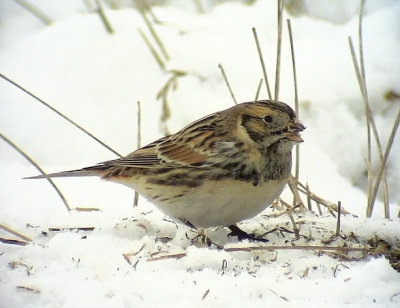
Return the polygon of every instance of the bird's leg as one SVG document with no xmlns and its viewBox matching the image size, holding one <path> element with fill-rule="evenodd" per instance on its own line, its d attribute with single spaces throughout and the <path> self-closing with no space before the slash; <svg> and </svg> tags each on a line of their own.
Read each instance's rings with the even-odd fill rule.
<svg viewBox="0 0 400 308">
<path fill-rule="evenodd" d="M 194 229 L 194 230 L 198 230 L 198 228 L 193 225 L 190 221 L 183 219 L 179 219 L 179 221 L 188 227 Z"/>
<path fill-rule="evenodd" d="M 231 231 L 232 232 L 227 235 L 232 236 L 237 236 L 239 240 L 240 241 L 245 239 L 254 240 L 252 241 L 268 242 L 268 240 L 263 238 L 258 237 L 253 234 L 249 234 L 238 227 L 239 226 L 233 225 L 228 226 L 228 227 Z"/>
</svg>

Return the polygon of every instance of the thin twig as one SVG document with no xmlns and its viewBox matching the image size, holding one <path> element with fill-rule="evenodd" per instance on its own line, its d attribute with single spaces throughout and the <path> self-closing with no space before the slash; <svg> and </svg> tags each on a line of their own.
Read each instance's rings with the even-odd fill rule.
<svg viewBox="0 0 400 308">
<path fill-rule="evenodd" d="M 361 73 L 356 71 L 356 74 L 360 74 L 360 77 L 357 77 L 359 82 L 362 81 L 362 86 L 360 82 L 360 88 L 364 89 L 364 93 L 361 89 L 361 92 L 365 94 L 363 94 L 363 98 L 366 109 L 367 120 L 368 134 L 368 152 L 369 158 L 367 162 L 367 166 L 371 172 L 371 179 L 369 180 L 368 199 L 367 213 L 371 203 L 372 186 L 373 180 L 372 174 L 371 153 L 371 139 L 370 134 L 369 127 L 372 126 L 373 131 L 378 150 L 378 152 L 381 162 L 383 161 L 383 150 L 380 141 L 376 125 L 370 107 L 366 82 L 366 77 L 364 59 L 363 40 L 363 36 L 362 25 L 365 2 L 365 0 L 361 0 L 360 3 L 359 19 L 358 24 L 359 48 L 359 56 Z M 383 190 L 384 208 L 385 218 L 390 218 L 389 199 L 388 185 L 387 178 L 387 171 L 385 168 L 383 176 Z M 355 57 L 352 52 L 353 62 L 355 61 Z M 374 206 L 372 203 L 372 207 Z M 372 209 L 371 214 L 372 216 Z"/>
<path fill-rule="evenodd" d="M 141 105 L 139 100 L 137 103 L 137 148 L 139 149 L 141 146 Z M 134 200 L 134 204 L 132 205 L 137 206 L 138 204 L 139 194 L 135 191 Z"/>
<path fill-rule="evenodd" d="M 362 24 L 364 9 L 365 4 L 366 0 L 361 0 L 360 6 L 359 21 L 359 25 L 358 23 L 359 29 L 358 33 L 359 39 L 359 52 L 361 73 L 364 84 L 365 91 L 367 95 L 368 100 L 368 94 L 367 90 L 365 69 L 364 60 L 363 39 Z M 383 190 L 384 210 L 385 218 L 390 218 L 389 199 L 389 195 L 387 177 L 387 171 L 385 168 L 383 176 Z M 377 129 L 373 117 L 371 116 L 373 130 L 377 144 L 381 163 L 383 159 L 383 153 L 378 134 L 377 133 Z M 367 107 L 368 105 L 370 115 L 372 115 L 368 102 Z M 372 211 L 371 214 L 372 216 Z"/>
<path fill-rule="evenodd" d="M 271 245 L 269 246 L 256 246 L 236 247 L 232 247 L 222 248 L 226 252 L 242 252 L 263 251 L 286 250 L 300 250 L 323 251 L 335 251 L 343 253 L 356 252 L 360 252 L 365 254 L 374 255 L 400 256 L 400 251 L 394 250 L 388 250 L 372 248 L 360 247 L 333 246 L 307 245 L 288 246 L 282 245 Z M 147 259 L 147 262 L 163 260 L 170 259 L 179 259 L 188 255 L 184 253 L 178 253 L 160 256 Z"/>
<path fill-rule="evenodd" d="M 53 20 L 50 18 L 42 11 L 38 8 L 33 5 L 29 2 L 25 0 L 13 0 L 22 6 L 25 9 L 31 13 L 47 25 L 53 23 Z"/>
<path fill-rule="evenodd" d="M 259 97 L 260 92 L 263 81 L 263 78 L 261 78 L 258 85 L 255 97 L 255 101 L 257 101 Z"/>
<path fill-rule="evenodd" d="M 368 175 L 367 173 L 368 179 L 368 199 L 367 203 L 370 204 L 370 196 L 372 185 L 373 177 L 372 173 L 371 154 L 371 132 L 370 128 L 371 122 L 371 113 L 368 105 L 367 92 L 366 94 L 365 84 L 359 67 L 351 37 L 349 35 L 348 40 L 350 49 L 354 67 L 359 85 L 360 89 L 363 99 L 365 110 L 366 117 L 367 135 L 367 169 Z"/>
<path fill-rule="evenodd" d="M 48 231 L 54 232 L 69 231 L 73 231 L 75 230 L 89 232 L 94 231 L 95 227 L 50 227 L 49 226 Z"/>
<path fill-rule="evenodd" d="M 42 174 L 46 174 L 46 173 L 33 159 L 8 138 L 2 134 L 0 132 L 0 137 L 27 160 Z M 53 181 L 53 180 L 49 178 L 45 178 L 55 190 L 61 199 L 68 211 L 72 210 L 71 209 L 66 199 L 60 190 L 57 186 Z"/>
<path fill-rule="evenodd" d="M 296 118 L 299 119 L 299 106 L 298 95 L 297 78 L 296 67 L 295 56 L 293 38 L 292 32 L 291 23 L 290 19 L 287 19 L 287 24 L 289 35 L 290 45 L 291 49 L 292 67 L 293 72 L 294 88 L 294 94 Z M 298 180 L 299 176 L 300 156 L 300 148 L 298 143 L 295 148 L 295 176 Z"/>
<path fill-rule="evenodd" d="M 204 14 L 205 12 L 205 10 L 200 0 L 193 0 L 195 6 L 198 13 L 200 14 Z"/>
<path fill-rule="evenodd" d="M 107 17 L 101 4 L 100 0 L 95 0 L 97 7 L 96 11 L 99 15 L 99 16 L 103 23 L 106 29 L 109 34 L 113 34 L 114 32 L 114 30 L 111 25 Z"/>
<path fill-rule="evenodd" d="M 155 41 L 159 47 L 161 51 L 161 52 L 166 60 L 169 60 L 170 58 L 167 52 L 163 43 L 156 32 L 150 21 L 146 15 L 144 10 L 139 6 L 138 5 L 139 11 L 149 30 Z M 136 4 L 138 1 L 139 0 L 135 0 Z"/>
<path fill-rule="evenodd" d="M 293 227 L 293 231 L 295 235 L 295 239 L 298 240 L 300 239 L 299 230 L 299 229 L 296 224 L 296 223 L 292 214 L 293 208 L 287 203 L 281 199 L 280 198 L 280 202 L 288 209 L 286 212 L 291 222 Z"/>
<path fill-rule="evenodd" d="M 368 184 L 368 192 L 367 213 L 367 217 L 371 216 L 373 211 L 375 199 L 372 203 L 373 183 L 372 167 L 371 158 L 371 145 L 370 126 L 372 129 L 377 147 L 379 156 L 382 164 L 384 158 L 383 151 L 379 137 L 375 121 L 373 116 L 371 110 L 368 99 L 368 95 L 365 81 L 362 76 L 362 74 L 357 61 L 353 44 L 351 37 L 348 37 L 349 45 L 353 62 L 354 67 L 359 85 L 360 89 L 363 99 L 367 121 L 367 134 L 368 150 L 367 154 Z M 385 202 L 385 209 L 388 209 L 388 188 L 386 176 L 386 170 L 384 170 L 384 190 L 385 194 L 384 198 Z M 385 216 L 388 216 L 388 211 L 385 210 Z"/>
<path fill-rule="evenodd" d="M 293 203 L 298 206 L 299 206 L 301 212 L 306 212 L 306 209 L 302 200 L 299 193 L 298 184 L 298 179 L 297 179 L 291 175 L 290 174 L 289 183 L 288 182 L 289 188 L 290 188 L 294 198 Z"/>
<path fill-rule="evenodd" d="M 372 215 L 373 205 L 375 202 L 380 183 L 382 179 L 382 177 L 386 169 L 386 165 L 395 136 L 400 123 L 400 110 L 399 110 L 388 141 L 385 152 L 384 157 L 379 170 L 378 175 L 373 186 L 371 197 L 370 204 L 368 204 L 367 213 L 368 218 Z"/>
<path fill-rule="evenodd" d="M 84 3 L 86 7 L 89 12 L 94 12 L 95 9 L 91 1 L 89 0 L 83 0 Z"/>
<path fill-rule="evenodd" d="M 63 114 L 59 111 L 42 100 L 21 86 L 4 75 L 0 73 L 0 77 L 1 77 L 29 95 L 42 104 L 70 123 L 90 137 L 107 149 L 116 155 L 120 157 L 122 157 L 122 155 L 117 152 L 109 146 L 89 132 L 81 126 Z"/>
<path fill-rule="evenodd" d="M 337 204 L 334 203 L 330 201 L 326 200 L 319 196 L 314 193 L 311 192 L 307 186 L 298 181 L 293 177 L 291 177 L 290 180 L 295 181 L 298 187 L 298 191 L 308 196 L 309 198 L 317 203 L 317 205 L 319 204 L 323 205 L 327 207 L 329 212 L 333 215 L 333 212 L 338 210 Z M 350 214 L 349 212 L 342 207 L 341 209 L 341 213 L 344 214 Z M 319 213 L 322 214 L 322 212 Z"/>
<path fill-rule="evenodd" d="M 385 250 L 372 248 L 358 247 L 351 247 L 335 246 L 337 247 L 329 246 L 311 245 L 285 246 L 275 245 L 277 246 L 271 245 L 273 246 L 260 246 L 238 247 L 234 247 L 224 248 L 224 251 L 229 252 L 243 251 L 248 252 L 252 251 L 277 250 L 303 250 L 326 251 L 338 251 L 347 253 L 350 252 L 361 252 L 373 255 L 393 255 L 400 256 L 400 251 L 392 250 Z"/>
<path fill-rule="evenodd" d="M 168 259 L 174 258 L 175 259 L 179 259 L 186 256 L 186 253 L 176 253 L 174 254 L 166 255 L 155 257 L 149 258 L 146 260 L 147 262 L 163 260 Z"/>
<path fill-rule="evenodd" d="M 231 96 L 235 104 L 236 105 L 237 105 L 237 101 L 235 97 L 229 82 L 225 72 L 224 69 L 221 64 L 218 64 L 218 68 L 219 67 L 224 78 L 225 82 L 227 85 Z"/>
<path fill-rule="evenodd" d="M 145 42 L 156 61 L 162 70 L 165 70 L 165 65 L 163 61 L 159 55 L 156 50 L 152 45 L 150 41 L 141 29 L 138 29 L 139 33 Z"/>
<path fill-rule="evenodd" d="M 274 99 L 277 100 L 279 99 L 280 76 L 281 49 L 282 37 L 282 27 L 283 7 L 283 0 L 278 0 L 278 22 L 277 51 L 276 63 L 275 78 L 275 88 Z"/>
<path fill-rule="evenodd" d="M 358 26 L 359 32 L 358 30 L 359 42 L 359 53 L 361 72 L 362 78 L 364 82 L 364 87 L 368 98 L 367 88 L 366 83 L 366 78 L 364 61 L 363 38 L 362 24 L 365 2 L 365 0 L 361 0 L 360 4 L 359 21 Z M 385 218 L 390 218 L 389 199 L 389 195 L 387 177 L 387 172 L 385 168 L 383 176 L 383 188 L 384 210 Z M 379 139 L 377 136 L 377 129 L 373 120 L 373 128 L 376 140 L 377 138 L 378 149 L 381 161 L 383 160 L 382 148 L 380 144 Z M 369 201 L 371 198 L 370 191 L 369 193 Z M 369 113 L 371 114 L 370 108 Z"/>
<path fill-rule="evenodd" d="M 364 83 L 366 83 L 365 68 L 364 62 L 363 47 L 363 36 L 362 27 L 363 13 L 365 4 L 365 0 L 361 0 L 360 3 L 359 19 L 358 24 L 359 47 L 359 56 L 361 71 L 361 75 L 364 81 Z"/>
<path fill-rule="evenodd" d="M 336 236 L 339 236 L 340 235 L 341 223 L 341 201 L 339 201 L 338 204 L 338 212 L 337 219 L 336 232 Z"/>
<path fill-rule="evenodd" d="M 0 236 L 0 242 L 6 244 L 10 244 L 15 245 L 24 246 L 28 245 L 28 242 L 24 241 L 17 240 L 13 239 L 1 238 Z"/>
<path fill-rule="evenodd" d="M 268 97 L 271 101 L 272 97 L 272 96 L 268 80 L 266 68 L 263 57 L 259 41 L 256 29 L 253 26 L 252 30 L 256 44 L 257 50 L 259 55 L 260 61 L 262 67 L 264 78 L 264 82 L 265 80 L 268 96 Z"/>
<path fill-rule="evenodd" d="M 307 207 L 309 211 L 312 211 L 312 207 L 311 200 L 308 194 L 306 195 L 307 199 Z M 306 191 L 309 192 L 310 190 L 309 191 L 309 186 L 307 182 L 306 187 Z"/>
<path fill-rule="evenodd" d="M 0 224 L 0 229 L 1 229 L 15 236 L 16 236 L 21 239 L 28 242 L 32 241 L 32 239 L 12 229 L 11 228 L 4 225 Z"/>
</svg>

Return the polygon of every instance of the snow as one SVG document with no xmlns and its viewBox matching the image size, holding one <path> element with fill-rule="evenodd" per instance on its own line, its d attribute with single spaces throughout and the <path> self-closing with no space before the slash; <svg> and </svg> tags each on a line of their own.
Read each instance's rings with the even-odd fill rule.
<svg viewBox="0 0 400 308">
<path fill-rule="evenodd" d="M 21 178 L 39 173 L 5 142 L 0 142 L 0 161 L 2 173 L 0 196 L 0 222 L 32 239 L 27 246 L 0 244 L 0 307 L 244 307 L 340 306 L 357 307 L 399 307 L 400 276 L 383 256 L 362 258 L 360 254 L 351 253 L 358 261 L 341 259 L 335 252 L 318 252 L 307 250 L 275 250 L 229 251 L 235 247 L 253 247 L 261 244 L 227 237 L 228 230 L 222 228 L 203 231 L 213 243 L 210 247 L 202 243 L 202 235 L 166 217 L 150 203 L 140 198 L 138 207 L 132 207 L 134 193 L 125 187 L 91 178 L 60 179 L 56 181 L 72 208 L 87 207 L 101 209 L 88 212 L 73 210 L 68 212 L 47 181 L 28 181 Z M 162 136 L 164 127 L 159 123 L 163 108 L 156 96 L 172 75 L 161 70 L 138 32 L 138 27 L 151 37 L 139 13 L 127 2 L 119 9 L 105 10 L 116 33 L 108 34 L 97 14 L 88 12 L 82 1 L 34 1 L 54 22 L 47 26 L 13 2 L 0 2 L 0 72 L 10 78 L 74 120 L 120 153 L 127 154 L 137 147 L 137 100 L 142 104 L 142 145 Z M 350 34 L 357 47 L 357 0 L 341 6 L 339 2 L 318 6 L 315 1 L 304 1 L 304 6 L 291 18 L 296 53 L 301 120 L 307 127 L 301 147 L 301 181 L 309 184 L 312 191 L 332 202 L 341 201 L 344 208 L 354 214 L 342 217 L 341 234 L 346 239 L 332 238 L 329 245 L 351 244 L 357 247 L 365 246 L 370 239 L 379 238 L 394 246 L 399 245 L 400 229 L 397 214 L 400 208 L 400 143 L 397 137 L 389 159 L 388 179 L 390 184 L 391 220 L 383 219 L 383 205 L 379 198 L 372 219 L 365 218 L 366 194 L 365 163 L 366 139 L 364 110 L 346 39 Z M 230 107 L 233 103 L 218 67 L 222 63 L 238 101 L 253 101 L 262 74 L 251 28 L 256 27 L 272 85 L 276 47 L 276 5 L 274 1 L 258 1 L 251 5 L 231 1 L 217 5 L 207 2 L 205 14 L 199 14 L 185 2 L 173 1 L 169 6 L 154 7 L 154 13 L 162 23 L 154 26 L 171 58 L 165 65 L 170 70 L 180 70 L 188 74 L 177 78 L 177 88 L 169 91 L 168 98 L 171 115 L 166 124 L 171 133 L 207 114 Z M 1 121 L 0 132 L 22 148 L 48 172 L 80 167 L 115 158 L 113 154 L 11 84 L 0 80 Z M 363 27 L 366 71 L 369 96 L 384 147 L 399 107 L 398 101 L 384 100 L 384 93 L 390 90 L 400 93 L 399 26 L 400 5 L 398 1 L 367 1 Z M 336 219 L 325 211 L 321 216 L 315 207 L 313 212 L 293 215 L 300 229 L 300 240 L 295 240 L 288 215 L 273 217 L 275 212 L 268 210 L 240 225 L 246 231 L 260 234 L 275 228 L 281 228 L 266 235 L 270 245 L 321 245 L 335 235 Z M 294 100 L 290 51 L 287 34 L 284 27 L 280 99 L 292 105 Z M 18 238 L 0 229 L 0 238 Z M 284 200 L 292 200 L 288 189 L 283 192 Z M 267 98 L 266 90 L 263 86 L 260 97 Z M 93 230 L 77 230 L 92 226 Z"/>
</svg>

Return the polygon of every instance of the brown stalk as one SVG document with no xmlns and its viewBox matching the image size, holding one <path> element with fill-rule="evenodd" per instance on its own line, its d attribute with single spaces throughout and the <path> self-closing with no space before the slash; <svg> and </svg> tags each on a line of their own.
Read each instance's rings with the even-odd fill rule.
<svg viewBox="0 0 400 308">
<path fill-rule="evenodd" d="M 257 33 L 255 28 L 253 26 L 252 30 L 253 34 L 256 44 L 257 50 L 259 57 L 262 69 L 263 70 L 264 80 L 265 81 L 268 94 L 268 97 L 271 101 L 272 97 L 272 96 L 268 80 L 266 68 L 263 57 L 259 41 Z"/>
<path fill-rule="evenodd" d="M 367 159 L 368 181 L 368 191 L 367 214 L 367 218 L 372 215 L 375 200 L 372 200 L 373 186 L 373 179 L 371 157 L 371 144 L 370 127 L 372 127 L 373 132 L 379 155 L 381 162 L 383 161 L 383 152 L 377 129 L 368 99 L 368 94 L 366 82 L 364 59 L 363 46 L 362 23 L 365 0 L 361 0 L 360 7 L 358 27 L 360 68 L 358 66 L 357 60 L 351 38 L 349 36 L 349 43 L 354 66 L 357 78 L 363 99 L 365 109 L 367 125 L 367 138 L 368 146 Z M 383 174 L 384 212 L 386 218 L 390 218 L 389 199 L 388 186 L 386 172 L 386 168 Z"/>
<path fill-rule="evenodd" d="M 280 77 L 280 68 L 282 37 L 282 28 L 283 8 L 283 0 L 278 0 L 278 18 L 277 49 L 276 65 L 275 78 L 275 88 L 274 99 L 277 100 L 279 99 Z"/>
<path fill-rule="evenodd" d="M 95 10 L 98 14 L 106 29 L 109 34 L 113 34 L 114 32 L 114 30 L 105 13 L 100 0 L 95 0 L 97 7 L 97 9 Z"/>
<path fill-rule="evenodd" d="M 143 6 L 137 5 L 138 8 L 140 13 L 148 28 L 151 34 L 159 48 L 161 52 L 166 60 L 169 60 L 170 58 L 167 52 L 163 43 L 158 35 L 155 30 L 152 24 L 148 18 L 145 12 L 142 7 Z M 139 1 L 135 0 L 136 3 Z"/>
<path fill-rule="evenodd" d="M 232 88 L 231 87 L 228 79 L 224 69 L 222 65 L 220 64 L 218 64 L 218 66 L 220 69 L 226 84 L 229 90 L 231 96 L 233 100 L 235 105 L 237 105 L 238 104 L 233 92 Z"/>
<path fill-rule="evenodd" d="M 293 208 L 289 204 L 282 200 L 279 201 L 287 208 L 286 214 L 288 215 L 288 216 L 291 222 L 293 227 L 293 231 L 295 235 L 295 239 L 298 240 L 300 239 L 299 230 L 295 221 L 292 214 Z"/>
<path fill-rule="evenodd" d="M 9 227 L 2 224 L 0 224 L 0 229 L 1 229 L 21 239 L 27 242 L 33 241 L 32 240 L 32 239 L 14 230 Z"/>
<path fill-rule="evenodd" d="M 21 86 L 4 75 L 0 73 L 0 77 L 4 79 L 12 84 L 27 94 L 32 97 L 46 107 L 67 121 L 93 139 L 107 149 L 119 157 L 123 156 L 117 152 L 98 138 L 96 137 L 88 131 L 65 115 L 33 94 Z"/>
<path fill-rule="evenodd" d="M 296 67 L 295 56 L 293 38 L 292 32 L 291 23 L 290 19 L 287 19 L 287 23 L 289 35 L 290 45 L 291 49 L 292 67 L 293 72 L 294 88 L 294 94 L 296 118 L 299 119 L 299 106 L 298 95 L 297 78 Z M 299 144 L 296 144 L 295 151 L 295 175 L 296 179 L 299 179 L 300 149 L 300 148 Z"/>
<path fill-rule="evenodd" d="M 341 223 L 341 201 L 339 201 L 338 204 L 338 212 L 337 219 L 336 232 L 336 236 L 339 236 L 340 235 Z"/>
<path fill-rule="evenodd" d="M 139 33 L 144 41 L 148 47 L 150 51 L 154 57 L 157 63 L 163 71 L 164 69 L 165 71 L 165 65 L 161 58 L 155 49 L 152 45 L 150 41 L 141 29 L 138 29 Z"/>
<path fill-rule="evenodd" d="M 375 256 L 379 255 L 396 256 L 400 256 L 400 251 L 377 248 L 356 247 L 336 246 L 307 245 L 288 246 L 282 245 L 271 245 L 269 246 L 257 246 L 235 247 L 229 247 L 222 249 L 226 252 L 242 252 L 263 251 L 286 250 L 299 250 L 322 251 L 335 251 L 343 253 L 355 252 L 359 252 L 370 255 Z M 169 259 L 179 259 L 188 255 L 184 252 L 182 253 L 178 253 L 148 258 L 147 262 L 164 260 Z"/>
<path fill-rule="evenodd" d="M 40 173 L 44 175 L 46 173 L 32 158 L 19 147 L 9 139 L 5 136 L 2 134 L 0 134 L 0 138 L 4 140 L 6 142 L 15 150 L 34 166 Z M 69 212 L 71 209 L 66 199 L 60 190 L 57 186 L 53 181 L 53 180 L 49 178 L 45 178 L 55 190 L 58 195 Z"/>
<path fill-rule="evenodd" d="M 306 195 L 312 200 L 316 202 L 318 206 L 318 204 L 324 205 L 332 215 L 334 215 L 333 213 L 338 211 L 338 205 L 334 203 L 323 198 L 310 191 L 307 186 L 298 181 L 297 180 L 298 191 Z M 342 207 L 341 209 L 341 213 L 346 214 L 350 214 L 350 212 L 349 212 Z M 291 176 L 291 179 L 295 180 L 295 178 Z M 322 214 L 322 212 L 319 213 Z"/>
<path fill-rule="evenodd" d="M 368 209 L 367 215 L 369 218 L 372 214 L 373 206 L 375 202 L 380 183 L 384 174 L 386 169 L 386 165 L 390 152 L 394 139 L 400 123 L 400 110 L 399 110 L 388 141 L 383 159 L 379 170 L 378 175 L 373 186 L 372 190 L 370 203 L 372 206 L 369 206 Z"/>
<path fill-rule="evenodd" d="M 137 141 L 137 148 L 139 149 L 141 146 L 141 105 L 139 101 L 137 103 Z M 137 206 L 138 205 L 139 195 L 135 190 L 134 198 L 134 202 L 133 206 Z"/>
<path fill-rule="evenodd" d="M 261 78 L 258 85 L 255 97 L 255 101 L 257 101 L 259 97 L 260 92 L 263 81 L 263 78 Z"/>
<path fill-rule="evenodd" d="M 38 8 L 31 4 L 29 1 L 25 0 L 13 0 L 16 2 L 20 5 L 25 9 L 31 13 L 40 20 L 47 25 L 49 25 L 54 22 L 42 11 Z"/>
</svg>

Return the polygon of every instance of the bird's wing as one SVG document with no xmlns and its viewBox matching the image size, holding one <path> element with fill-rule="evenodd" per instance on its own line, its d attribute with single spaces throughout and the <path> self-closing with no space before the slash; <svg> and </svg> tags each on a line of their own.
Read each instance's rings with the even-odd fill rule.
<svg viewBox="0 0 400 308">
<path fill-rule="evenodd" d="M 188 140 L 180 135 L 174 135 L 161 138 L 146 146 L 145 146 L 122 158 L 101 163 L 99 166 L 112 166 L 136 168 L 173 168 L 185 166 L 186 167 L 201 167 L 209 164 L 210 155 L 211 153 L 210 149 L 206 150 L 202 145 L 212 134 L 209 132 L 203 132 L 202 136 L 194 137 Z"/>
</svg>

